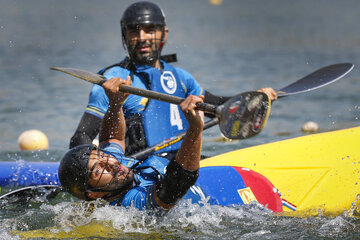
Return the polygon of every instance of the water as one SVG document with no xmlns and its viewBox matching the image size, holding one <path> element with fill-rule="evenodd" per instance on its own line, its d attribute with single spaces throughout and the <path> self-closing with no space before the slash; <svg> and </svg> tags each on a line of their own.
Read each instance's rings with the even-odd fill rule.
<svg viewBox="0 0 360 240">
<path fill-rule="evenodd" d="M 214 155 L 232 150 L 302 135 L 300 129 L 305 122 L 310 120 L 319 123 L 321 131 L 340 129 L 359 125 L 360 110 L 359 101 L 360 31 L 358 27 L 360 3 L 356 0 L 338 1 L 334 0 L 274 1 L 251 0 L 246 1 L 226 0 L 219 6 L 210 5 L 207 0 L 166 1 L 155 1 L 164 8 L 170 30 L 170 34 L 164 53 L 177 53 L 179 61 L 175 64 L 191 72 L 203 87 L 215 94 L 232 95 L 241 92 L 267 86 L 279 89 L 326 65 L 342 62 L 353 62 L 356 67 L 349 75 L 335 83 L 313 92 L 284 98 L 274 103 L 269 121 L 261 134 L 245 141 L 219 142 L 219 130 L 215 127 L 205 132 L 203 154 Z M 90 84 L 48 69 L 51 66 L 76 67 L 96 72 L 103 67 L 119 61 L 124 55 L 120 34 L 119 19 L 122 12 L 132 1 L 57 0 L 10 1 L 0 0 L 0 121 L 0 161 L 25 159 L 35 161 L 58 161 L 62 156 L 86 106 Z M 81 226 L 91 222 L 106 222 L 114 229 L 112 238 L 137 239 L 159 238 L 172 239 L 292 239 L 359 239 L 359 221 L 344 214 L 335 218 L 320 217 L 312 218 L 298 218 L 278 217 L 257 208 L 239 208 L 180 206 L 163 219 L 138 212 L 112 208 L 96 208 L 94 212 L 86 216 L 80 214 L 85 208 L 74 208 L 66 198 L 63 203 L 41 204 L 18 211 L 1 211 L 1 239 L 16 238 L 11 231 L 23 231 L 53 227 L 69 231 L 72 225 Z M 17 137 L 27 129 L 38 129 L 47 134 L 50 142 L 50 150 L 44 153 L 25 153 L 18 150 Z M 66 209 L 74 209 L 76 222 L 69 220 L 71 215 Z M 110 218 L 104 220 L 102 213 Z"/>
<path fill-rule="evenodd" d="M 358 230 L 359 220 L 343 215 L 332 218 L 328 218 L 320 216 L 309 218 L 279 217 L 257 206 L 236 207 L 232 208 L 216 206 L 199 206 L 195 204 L 182 203 L 164 216 L 156 216 L 133 209 L 129 209 L 107 206 L 103 206 L 101 202 L 96 203 L 94 211 L 84 204 L 78 204 L 64 201 L 55 205 L 43 204 L 34 211 L 27 211 L 22 215 L 14 217 L 11 212 L 6 212 L 10 216 L 3 220 L 0 229 L 5 239 L 16 234 L 23 237 L 31 237 L 36 239 L 40 237 L 58 239 L 80 238 L 94 235 L 103 239 L 107 238 L 114 239 L 341 239 L 358 239 L 360 235 Z M 39 226 L 47 229 L 39 230 Z"/>
</svg>

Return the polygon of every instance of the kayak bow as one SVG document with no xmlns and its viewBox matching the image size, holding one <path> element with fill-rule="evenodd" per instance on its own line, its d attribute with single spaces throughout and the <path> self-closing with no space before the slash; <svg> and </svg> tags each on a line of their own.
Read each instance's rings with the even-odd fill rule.
<svg viewBox="0 0 360 240">
<path fill-rule="evenodd" d="M 201 162 L 201 167 L 210 166 L 239 166 L 249 168 L 263 175 L 272 182 L 286 200 L 297 208 L 296 215 L 318 215 L 320 209 L 322 215 L 330 215 L 335 216 L 352 209 L 355 202 L 360 191 L 360 150 L 358 146 L 358 141 L 360 138 L 360 127 L 346 129 L 305 136 L 238 150 L 209 158 Z M 290 208 L 285 207 L 283 211 L 292 212 Z"/>
</svg>

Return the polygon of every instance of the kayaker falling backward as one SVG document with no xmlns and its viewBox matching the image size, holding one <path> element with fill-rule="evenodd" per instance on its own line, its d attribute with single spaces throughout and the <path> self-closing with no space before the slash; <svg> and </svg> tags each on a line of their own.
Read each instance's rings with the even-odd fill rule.
<svg viewBox="0 0 360 240">
<path fill-rule="evenodd" d="M 103 119 L 100 134 L 100 149 L 91 144 L 81 145 L 69 150 L 61 161 L 59 168 L 59 177 L 62 187 L 71 194 L 81 199 L 90 200 L 101 198 L 108 200 L 112 205 L 127 206 L 133 205 L 139 209 L 148 209 L 161 208 L 167 210 L 173 207 L 179 199 L 181 199 L 197 179 L 200 159 L 203 124 L 203 112 L 195 110 L 196 103 L 203 102 L 203 97 L 190 95 L 179 105 L 189 124 L 186 135 L 176 156 L 175 160 L 169 162 L 167 159 L 156 156 L 151 156 L 138 166 L 134 165 L 135 159 L 126 158 L 123 154 L 125 149 L 125 122 L 122 108 L 128 94 L 119 92 L 120 84 L 131 85 L 130 76 L 125 80 L 118 78 L 112 78 L 103 85 L 109 98 L 109 107 Z"/>
<path fill-rule="evenodd" d="M 148 89 L 184 98 L 190 95 L 204 95 L 204 102 L 216 105 L 223 104 L 229 97 L 215 96 L 208 91 L 204 91 L 190 73 L 182 69 L 168 64 L 171 60 L 160 56 L 168 37 L 169 30 L 166 24 L 164 12 L 156 4 L 149 2 L 136 2 L 129 6 L 125 11 L 120 21 L 123 45 L 127 53 L 127 57 L 118 63 L 102 69 L 99 73 L 110 79 L 116 77 L 126 79 L 129 75 L 132 80 L 132 85 L 144 89 Z M 126 141 L 126 155 L 133 154 L 156 144 L 185 131 L 188 127 L 187 121 L 177 105 L 157 101 L 134 95 L 130 95 L 123 104 L 123 109 L 127 124 Z M 70 148 L 83 144 L 90 144 L 98 134 L 102 120 L 108 108 L 109 100 L 101 86 L 94 85 L 90 93 L 89 102 L 78 126 L 70 142 Z M 180 146 L 180 141 L 154 153 L 173 159 Z M 276 92 L 271 88 L 262 88 L 257 91 L 266 92 L 274 101 L 277 97 Z"/>
</svg>

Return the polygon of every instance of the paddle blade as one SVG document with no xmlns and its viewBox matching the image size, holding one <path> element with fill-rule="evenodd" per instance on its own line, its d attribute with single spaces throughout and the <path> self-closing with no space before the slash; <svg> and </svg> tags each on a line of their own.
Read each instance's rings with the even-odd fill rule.
<svg viewBox="0 0 360 240">
<path fill-rule="evenodd" d="M 353 69 L 354 64 L 350 63 L 341 63 L 327 66 L 322 68 L 283 88 L 277 91 L 278 97 L 282 97 L 286 96 L 305 92 L 313 90 L 329 84 L 343 77 Z"/>
<path fill-rule="evenodd" d="M 220 110 L 220 121 L 219 125 L 221 131 L 224 136 L 230 139 L 245 139 L 257 135 L 265 127 L 268 117 L 269 117 L 271 101 L 268 96 L 264 93 L 258 92 L 245 92 L 234 97 L 227 101 Z"/>
<path fill-rule="evenodd" d="M 87 71 L 80 69 L 73 68 L 55 67 L 50 67 L 51 70 L 54 70 L 62 72 L 73 76 L 84 80 L 94 84 L 102 85 L 105 80 L 106 82 L 106 78 L 101 75 Z"/>
<path fill-rule="evenodd" d="M 0 196 L 0 208 L 6 207 L 10 203 L 12 204 L 19 203 L 19 204 L 28 202 L 35 198 L 43 197 L 44 199 L 48 199 L 48 200 L 53 198 L 59 193 L 62 191 L 62 187 L 55 185 L 38 185 L 36 186 L 30 186 L 15 190 Z"/>
</svg>

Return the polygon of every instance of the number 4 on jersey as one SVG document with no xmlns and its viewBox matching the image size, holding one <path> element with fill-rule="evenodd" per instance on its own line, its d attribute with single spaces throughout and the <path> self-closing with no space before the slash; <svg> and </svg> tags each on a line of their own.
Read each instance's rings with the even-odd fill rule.
<svg viewBox="0 0 360 240">
<path fill-rule="evenodd" d="M 182 120 L 180 116 L 179 108 L 178 106 L 174 104 L 170 104 L 170 120 L 171 126 L 177 126 L 179 131 L 183 129 L 183 124 Z"/>
</svg>

